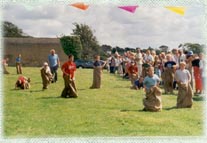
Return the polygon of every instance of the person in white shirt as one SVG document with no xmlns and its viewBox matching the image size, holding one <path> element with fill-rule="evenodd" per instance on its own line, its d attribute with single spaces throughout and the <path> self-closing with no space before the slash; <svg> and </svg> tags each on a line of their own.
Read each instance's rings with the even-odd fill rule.
<svg viewBox="0 0 207 143">
<path fill-rule="evenodd" d="M 182 52 L 184 51 L 180 49 L 179 51 L 178 51 L 180 55 L 179 59 L 179 63 L 182 62 L 186 61 L 186 55 Z"/>
<path fill-rule="evenodd" d="M 202 54 L 204 53 L 200 53 L 199 56 L 200 59 L 199 66 L 201 73 L 202 81 L 203 89 L 203 93 L 206 93 L 206 86 L 207 72 L 207 66 L 206 68 L 207 64 L 205 59 L 204 61 L 204 56 L 206 56 Z"/>
<path fill-rule="evenodd" d="M 150 50 L 148 50 L 147 49 L 146 54 L 144 58 L 145 63 L 152 65 L 153 65 L 154 61 L 154 59 L 152 55 L 150 54 Z"/>
<path fill-rule="evenodd" d="M 43 90 L 48 88 L 48 86 L 52 80 L 53 78 L 53 76 L 50 70 L 50 67 L 49 67 L 47 62 L 46 61 L 41 69 L 40 69 L 42 81 L 43 86 Z"/>
<path fill-rule="evenodd" d="M 138 70 L 138 79 L 142 74 L 142 69 L 143 59 L 142 55 L 141 50 L 140 48 L 137 48 L 137 51 L 135 59 L 137 64 Z"/>
<path fill-rule="evenodd" d="M 186 68 L 185 70 L 186 63 L 184 62 L 180 62 L 180 69 L 178 69 L 175 73 L 175 78 L 177 82 L 178 86 L 178 90 L 177 103 L 176 107 L 179 108 L 191 108 L 193 103 L 192 97 L 193 95 L 193 91 L 190 83 L 192 78 L 190 73 Z"/>
</svg>

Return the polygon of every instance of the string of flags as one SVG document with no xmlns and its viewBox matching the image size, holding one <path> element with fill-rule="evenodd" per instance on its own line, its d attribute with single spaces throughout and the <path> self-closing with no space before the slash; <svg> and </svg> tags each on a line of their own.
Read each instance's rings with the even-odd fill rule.
<svg viewBox="0 0 207 143">
<path fill-rule="evenodd" d="M 175 13 L 183 16 L 185 13 L 186 8 L 184 7 L 167 6 L 166 6 L 165 8 Z M 136 9 L 140 6 L 136 5 L 134 6 L 118 6 L 118 8 L 119 8 L 126 11 L 131 13 L 135 13 Z M 87 10 L 89 7 L 89 5 L 87 5 L 82 2 L 78 2 L 78 3 L 71 4 L 69 5 L 82 10 Z"/>
</svg>

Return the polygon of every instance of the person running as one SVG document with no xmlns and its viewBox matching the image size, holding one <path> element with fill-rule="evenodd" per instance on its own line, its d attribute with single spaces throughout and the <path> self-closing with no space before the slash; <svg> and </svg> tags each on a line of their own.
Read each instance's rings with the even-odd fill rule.
<svg viewBox="0 0 207 143">
<path fill-rule="evenodd" d="M 65 86 L 61 94 L 61 97 L 65 98 L 69 97 L 70 98 L 76 98 L 78 97 L 77 92 L 76 86 L 75 83 L 75 78 L 76 64 L 72 61 L 74 61 L 74 56 L 72 55 L 70 55 L 68 56 L 69 60 L 62 65 L 61 69 L 63 73 L 64 85 Z"/>
</svg>

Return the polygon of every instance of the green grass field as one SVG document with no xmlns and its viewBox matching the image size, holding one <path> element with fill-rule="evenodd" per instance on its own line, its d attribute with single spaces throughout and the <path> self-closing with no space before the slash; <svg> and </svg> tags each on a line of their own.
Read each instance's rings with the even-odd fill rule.
<svg viewBox="0 0 207 143">
<path fill-rule="evenodd" d="M 31 78 L 31 89 L 27 90 L 14 90 L 14 85 L 18 76 L 14 67 L 9 67 L 8 70 L 11 73 L 8 75 L 4 75 L 4 90 L 3 109 L 4 107 L 3 128 L 4 136 L 7 137 L 71 137 L 106 136 L 110 137 L 123 136 L 202 136 L 204 133 L 204 102 L 201 97 L 198 96 L 194 97 L 193 109 L 172 109 L 176 104 L 176 96 L 168 95 L 162 95 L 163 108 L 162 112 L 143 112 L 142 100 L 144 97 L 144 92 L 141 90 L 138 91 L 130 89 L 130 81 L 123 79 L 116 75 L 112 75 L 104 71 L 101 89 L 89 89 L 92 83 L 92 69 L 78 69 L 76 73 L 76 84 L 79 97 L 76 99 L 64 99 L 59 97 L 63 88 L 62 72 L 58 69 L 58 82 L 49 86 L 49 89 L 42 91 L 42 86 L 40 72 L 40 68 L 23 68 L 24 75 Z"/>
</svg>

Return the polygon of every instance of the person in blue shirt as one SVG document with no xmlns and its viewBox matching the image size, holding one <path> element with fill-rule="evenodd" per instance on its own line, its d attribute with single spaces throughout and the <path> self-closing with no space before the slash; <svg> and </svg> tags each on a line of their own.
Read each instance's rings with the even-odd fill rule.
<svg viewBox="0 0 207 143">
<path fill-rule="evenodd" d="M 173 92 L 174 86 L 173 88 L 174 78 L 174 74 L 177 67 L 176 63 L 172 60 L 172 56 L 171 54 L 167 54 L 166 56 L 167 62 L 165 62 L 164 67 L 164 71 L 161 75 L 162 79 L 164 83 L 163 86 L 165 95 L 166 93 L 167 95 L 170 91 L 170 94 L 174 94 Z"/>
<path fill-rule="evenodd" d="M 21 55 L 20 53 L 16 59 L 16 68 L 17 74 L 22 74 L 22 66 Z"/>
<path fill-rule="evenodd" d="M 148 70 L 148 76 L 145 77 L 143 83 L 146 94 L 146 98 L 143 99 L 143 103 L 144 107 L 143 111 L 154 111 L 152 112 L 160 111 L 162 110 L 161 93 L 162 93 L 160 88 L 159 87 L 160 78 L 155 74 L 154 73 L 154 67 L 150 66 Z"/>
<path fill-rule="evenodd" d="M 49 65 L 51 72 L 52 73 L 54 78 L 52 82 L 52 83 L 57 81 L 57 71 L 59 66 L 60 68 L 60 61 L 58 55 L 56 54 L 54 49 L 53 48 L 50 52 L 50 55 L 48 57 Z"/>
<path fill-rule="evenodd" d="M 94 66 L 93 73 L 93 82 L 91 87 L 89 88 L 94 89 L 96 88 L 97 89 L 101 88 L 102 71 L 102 70 L 104 67 L 106 63 L 105 61 L 101 61 L 100 58 L 100 57 L 101 56 L 97 55 L 96 54 L 94 63 L 93 68 Z"/>
</svg>

